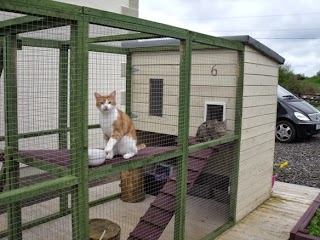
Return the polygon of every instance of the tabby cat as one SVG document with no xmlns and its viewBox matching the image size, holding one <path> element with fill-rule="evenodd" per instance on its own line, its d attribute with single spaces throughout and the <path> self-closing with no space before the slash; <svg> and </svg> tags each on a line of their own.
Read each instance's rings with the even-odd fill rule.
<svg viewBox="0 0 320 240">
<path fill-rule="evenodd" d="M 104 138 L 107 142 L 106 146 L 104 150 L 107 154 L 107 159 L 112 159 L 114 156 L 119 154 L 123 156 L 123 158 L 128 159 L 136 155 L 138 151 L 146 147 L 145 144 L 141 144 L 137 145 L 137 136 L 135 128 L 131 119 L 127 114 L 116 108 L 116 91 L 114 91 L 109 95 L 104 96 L 96 92 L 94 94 L 96 101 L 96 105 L 100 113 L 99 119 L 101 128 L 104 134 Z"/>
<path fill-rule="evenodd" d="M 196 140 L 200 142 L 205 142 L 211 140 L 216 139 L 224 135 L 225 135 L 226 131 L 227 131 L 226 126 L 226 121 L 219 121 L 216 119 L 212 120 L 208 120 L 201 124 L 198 129 L 196 135 Z"/>
</svg>

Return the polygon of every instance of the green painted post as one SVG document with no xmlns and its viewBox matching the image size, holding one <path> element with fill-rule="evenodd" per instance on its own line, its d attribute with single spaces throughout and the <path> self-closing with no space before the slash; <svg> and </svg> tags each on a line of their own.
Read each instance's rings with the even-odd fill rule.
<svg viewBox="0 0 320 240">
<path fill-rule="evenodd" d="M 89 239 L 89 212 L 88 189 L 88 41 L 88 32 L 89 24 L 86 18 L 84 17 L 71 25 L 70 58 L 70 128 L 71 162 L 72 164 L 71 171 L 73 175 L 79 177 L 79 185 L 75 186 L 72 191 L 72 218 L 73 238 L 74 240 L 85 239 L 85 240 Z"/>
<path fill-rule="evenodd" d="M 3 192 L 5 186 L 6 180 L 6 169 L 5 165 L 6 164 L 2 165 L 0 172 L 0 193 Z"/>
<path fill-rule="evenodd" d="M 3 61 L 4 57 L 3 54 L 3 48 L 4 38 L 2 37 L 0 37 L 0 77 L 1 77 L 3 69 Z"/>
<path fill-rule="evenodd" d="M 243 96 L 244 74 L 244 50 L 238 52 L 239 75 L 238 77 L 236 96 L 236 104 L 235 127 L 235 135 L 239 136 L 235 149 L 235 161 L 232 174 L 231 185 L 231 191 L 230 195 L 231 197 L 230 212 L 230 216 L 235 224 L 236 218 L 236 210 L 237 196 L 238 186 L 239 170 L 240 148 L 241 139 L 242 121 Z"/>
<path fill-rule="evenodd" d="M 132 64 L 132 54 L 130 53 L 127 54 L 126 71 L 126 112 L 129 116 L 131 115 L 132 107 L 131 101 L 132 101 L 131 91 L 132 87 L 132 70 L 131 72 Z"/>
<path fill-rule="evenodd" d="M 17 101 L 17 35 L 10 35 L 5 37 L 4 52 L 4 64 L 5 102 L 5 157 L 6 179 L 8 191 L 19 188 L 19 163 L 15 159 L 15 153 L 18 149 L 18 124 Z M 8 218 L 9 240 L 13 240 L 22 239 L 22 231 L 21 227 L 22 223 L 21 218 L 21 209 L 20 202 L 9 203 L 7 209 Z"/>
<path fill-rule="evenodd" d="M 59 124 L 59 149 L 67 149 L 67 145 L 68 141 L 67 137 L 68 129 L 68 46 L 63 46 L 60 48 L 59 55 Z"/>
<path fill-rule="evenodd" d="M 182 148 L 182 157 L 179 158 L 177 166 L 176 208 L 175 220 L 174 235 L 174 239 L 182 240 L 186 238 L 184 236 L 185 232 L 185 217 L 186 205 L 187 183 L 187 172 L 188 150 L 189 124 L 190 98 L 190 86 L 191 64 L 191 52 L 192 50 L 190 38 L 186 40 L 182 40 L 180 44 L 180 69 L 179 92 L 179 108 L 178 131 L 178 146 Z"/>
<path fill-rule="evenodd" d="M 59 149 L 67 149 L 68 141 L 68 50 L 68 46 L 62 45 L 59 51 L 59 121 L 58 125 L 59 131 Z M 60 195 L 60 212 L 66 212 L 68 209 L 68 192 L 62 191 Z"/>
</svg>

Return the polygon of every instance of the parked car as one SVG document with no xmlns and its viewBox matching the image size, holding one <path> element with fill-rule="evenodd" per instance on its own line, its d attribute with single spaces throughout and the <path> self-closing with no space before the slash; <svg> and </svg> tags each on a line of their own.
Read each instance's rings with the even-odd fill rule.
<svg viewBox="0 0 320 240">
<path fill-rule="evenodd" d="M 299 138 L 309 138 L 313 135 L 320 132 L 320 113 L 317 109 L 307 102 L 300 98 L 296 96 L 284 88 L 278 85 L 277 98 L 277 112 L 276 135 L 276 141 L 288 143 L 293 141 Z"/>
</svg>

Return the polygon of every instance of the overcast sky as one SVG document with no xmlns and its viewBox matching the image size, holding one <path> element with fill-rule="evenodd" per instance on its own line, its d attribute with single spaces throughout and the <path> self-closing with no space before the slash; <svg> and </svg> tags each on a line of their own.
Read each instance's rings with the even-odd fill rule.
<svg viewBox="0 0 320 240">
<path fill-rule="evenodd" d="M 249 35 L 267 46 L 279 54 L 286 59 L 285 63 L 290 64 L 295 73 L 305 74 L 307 76 L 314 76 L 320 69 L 320 2 L 316 0 L 212 0 L 140 0 L 140 5 L 139 14 L 141 18 L 168 24 L 211 35 L 218 36 L 241 35 Z"/>
</svg>

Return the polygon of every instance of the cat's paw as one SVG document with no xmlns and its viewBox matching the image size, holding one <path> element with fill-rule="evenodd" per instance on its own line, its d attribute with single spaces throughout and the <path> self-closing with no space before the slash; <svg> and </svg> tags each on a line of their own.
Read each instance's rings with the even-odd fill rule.
<svg viewBox="0 0 320 240">
<path fill-rule="evenodd" d="M 128 159 L 134 156 L 136 154 L 132 153 L 128 153 L 124 155 L 123 156 L 124 159 Z"/>
<path fill-rule="evenodd" d="M 110 153 L 107 154 L 106 159 L 112 159 L 114 155 L 111 151 Z"/>
<path fill-rule="evenodd" d="M 112 151 L 112 147 L 111 147 L 107 145 L 104 150 L 107 154 L 111 153 Z"/>
</svg>

